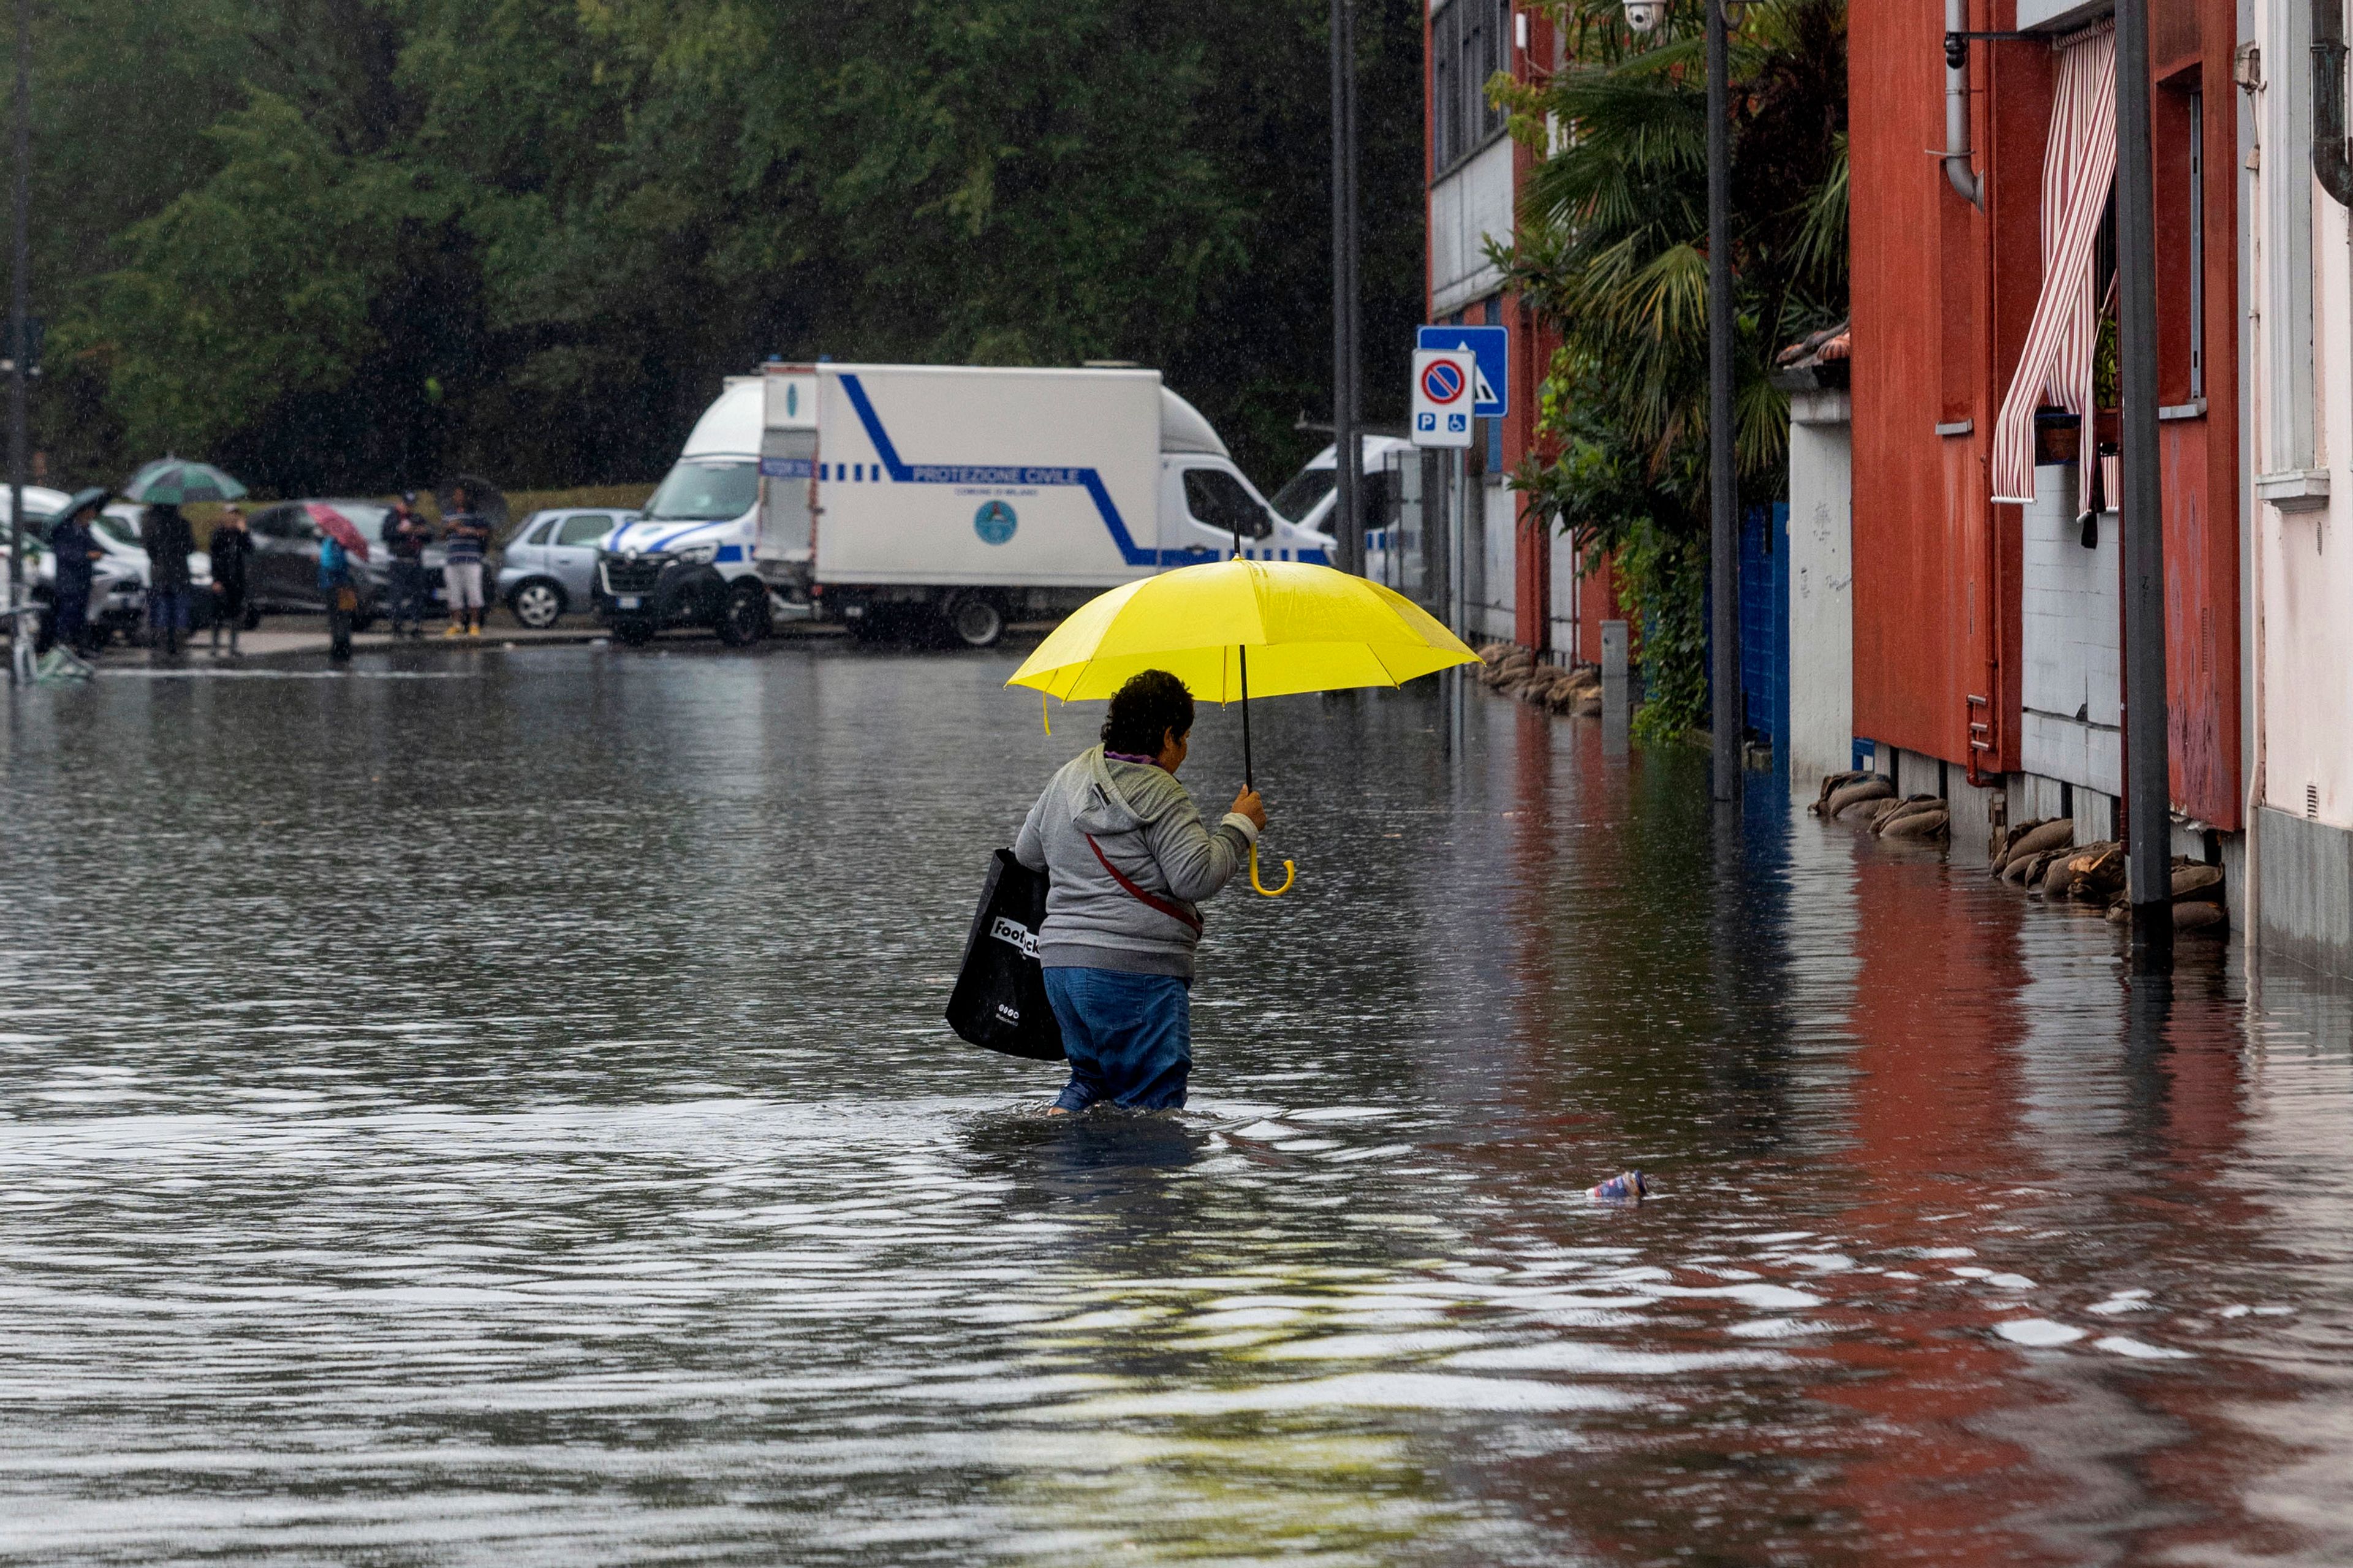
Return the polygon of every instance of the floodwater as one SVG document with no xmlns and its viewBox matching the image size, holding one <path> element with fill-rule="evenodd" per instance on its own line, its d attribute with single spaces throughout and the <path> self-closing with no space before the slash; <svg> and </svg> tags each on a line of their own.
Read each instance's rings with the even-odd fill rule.
<svg viewBox="0 0 2353 1568">
<path fill-rule="evenodd" d="M 999 692 L 1011 657 L 784 649 L 423 653 L 329 679 L 118 676 L 12 700 L 0 758 L 0 1561 L 237 1563 L 1421 1564 L 2340 1563 L 2353 1559 L 2352 1016 L 2343 990 L 2196 948 L 2169 990 L 2126 985 L 2113 927 L 2026 901 L 1967 866 L 1814 822 L 1759 782 L 1736 825 L 1713 821 L 1699 755 L 1612 755 L 1600 728 L 1475 693 L 1461 757 L 1442 755 L 1431 693 L 1274 700 L 1255 709 L 1261 776 L 1297 890 L 1219 900 L 1195 1002 L 1196 1099 L 1180 1117 L 1044 1119 L 1056 1072 L 962 1046 L 938 1022 L 985 861 L 1099 710 L 1071 709 L 1046 736 L 1033 699 Z M 1186 777 L 1218 807 L 1238 774 L 1234 714 L 1206 710 Z M 1588 1185 L 1636 1165 L 1662 1189 L 1639 1209 L 1591 1202 Z"/>
</svg>

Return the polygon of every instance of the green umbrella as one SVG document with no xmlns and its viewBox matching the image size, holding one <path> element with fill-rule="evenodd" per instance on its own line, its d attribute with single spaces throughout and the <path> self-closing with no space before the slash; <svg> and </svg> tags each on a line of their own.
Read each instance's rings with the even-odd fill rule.
<svg viewBox="0 0 2353 1568">
<path fill-rule="evenodd" d="M 206 464 L 167 457 L 147 464 L 119 491 L 125 500 L 144 504 L 175 505 L 195 502 L 235 500 L 248 495 L 247 488 L 221 470 Z"/>
</svg>

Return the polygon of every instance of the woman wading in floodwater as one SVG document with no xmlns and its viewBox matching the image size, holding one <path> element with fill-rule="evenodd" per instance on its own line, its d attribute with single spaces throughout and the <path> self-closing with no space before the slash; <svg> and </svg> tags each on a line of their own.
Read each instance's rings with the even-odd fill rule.
<svg viewBox="0 0 2353 1568">
<path fill-rule="evenodd" d="M 1113 698 L 1102 731 L 1103 743 L 1074 758 L 1051 778 L 1021 828 L 1013 852 L 1022 865 L 1050 874 L 1046 917 L 1039 935 L 1039 959 L 1072 1073 L 1050 1113 L 1074 1112 L 1103 1100 L 1141 1110 L 1183 1106 L 1190 1064 L 1188 990 L 1202 923 L 1196 903 L 1212 896 L 1247 862 L 1251 846 L 1267 819 L 1259 794 L 1245 787 L 1215 829 L 1206 826 L 1189 794 L 1173 776 L 1186 759 L 1195 708 L 1190 694 L 1174 675 L 1153 669 L 1130 679 Z"/>
</svg>

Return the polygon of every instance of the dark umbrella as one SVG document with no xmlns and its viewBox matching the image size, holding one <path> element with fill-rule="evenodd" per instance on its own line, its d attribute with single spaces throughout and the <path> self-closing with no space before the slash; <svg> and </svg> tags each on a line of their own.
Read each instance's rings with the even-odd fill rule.
<svg viewBox="0 0 2353 1568">
<path fill-rule="evenodd" d="M 104 487 L 91 487 L 74 493 L 56 513 L 52 521 L 52 526 L 62 523 L 86 509 L 94 511 L 101 506 L 110 492 Z"/>
<path fill-rule="evenodd" d="M 370 554 L 368 543 L 359 529 L 345 516 L 329 505 L 316 501 L 304 503 L 305 510 L 324 532 L 363 561 L 368 560 Z"/>
<path fill-rule="evenodd" d="M 459 474 L 451 476 L 436 487 L 437 500 L 444 517 L 456 509 L 452 499 L 456 489 L 464 489 L 468 499 L 468 510 L 483 518 L 495 533 L 502 534 L 508 522 L 510 510 L 504 494 L 493 482 L 476 475 Z"/>
<path fill-rule="evenodd" d="M 145 465 L 120 490 L 124 499 L 143 504 L 177 505 L 196 502 L 228 501 L 247 496 L 247 488 L 224 471 L 206 464 L 166 457 Z"/>
</svg>

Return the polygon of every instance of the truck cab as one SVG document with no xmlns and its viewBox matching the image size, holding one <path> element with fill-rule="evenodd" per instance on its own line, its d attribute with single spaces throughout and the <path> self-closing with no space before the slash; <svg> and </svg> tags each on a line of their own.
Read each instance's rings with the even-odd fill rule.
<svg viewBox="0 0 2353 1568">
<path fill-rule="evenodd" d="M 1328 563 L 1334 541 L 1311 524 L 1282 516 L 1232 462 L 1225 446 L 1207 419 L 1180 396 L 1163 387 L 1161 413 L 1162 475 L 1158 505 L 1163 569 L 1238 556 L 1241 558 Z"/>
<path fill-rule="evenodd" d="M 1359 502 L 1365 533 L 1365 575 L 1400 589 L 1410 575 L 1403 556 L 1408 549 L 1419 549 L 1419 540 L 1409 542 L 1397 537 L 1398 496 L 1418 489 L 1420 451 L 1406 439 L 1386 435 L 1367 434 L 1361 437 Z M 1278 490 L 1271 505 L 1285 522 L 1336 541 L 1337 447 L 1326 446 Z"/>
<path fill-rule="evenodd" d="M 598 550 L 591 587 L 596 616 L 624 642 L 643 643 L 667 626 L 711 626 L 730 645 L 750 644 L 770 635 L 774 615 L 770 589 L 758 569 L 763 494 L 761 452 L 765 416 L 763 376 L 728 377 L 720 395 L 696 424 L 678 460 L 635 519 L 616 529 Z"/>
</svg>

